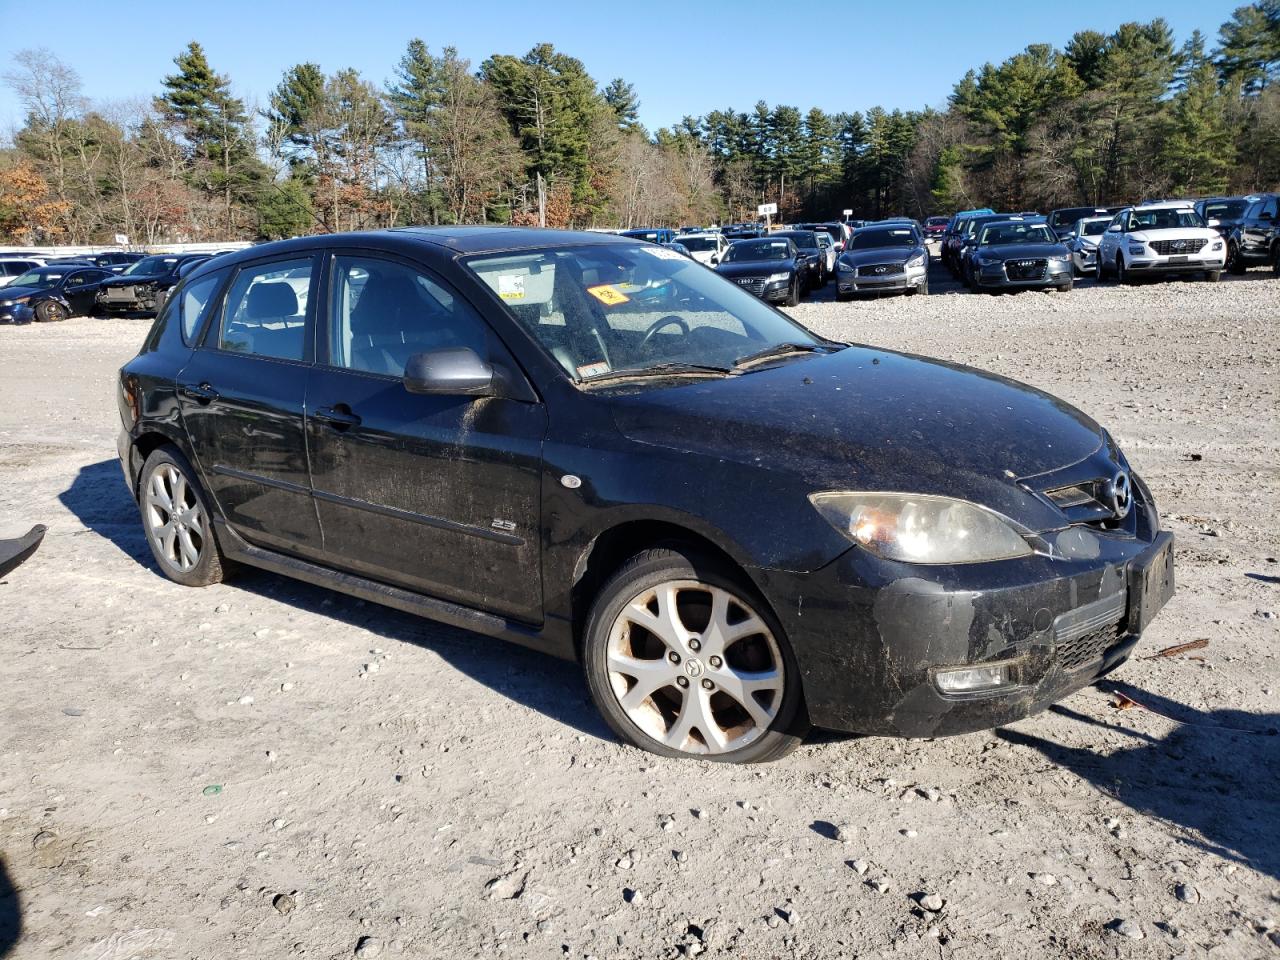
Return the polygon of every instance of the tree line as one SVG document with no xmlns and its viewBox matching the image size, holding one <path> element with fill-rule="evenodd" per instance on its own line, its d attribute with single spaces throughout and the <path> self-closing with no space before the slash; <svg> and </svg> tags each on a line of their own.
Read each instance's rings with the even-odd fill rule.
<svg viewBox="0 0 1280 960">
<path fill-rule="evenodd" d="M 1062 49 L 1036 43 L 1004 61 L 967 72 L 939 108 L 834 113 L 759 102 L 751 110 L 718 109 L 653 132 L 641 126 L 636 87 L 620 77 L 600 86 L 579 60 L 544 43 L 521 55 L 494 54 L 475 67 L 450 46 L 435 54 L 421 39 L 410 40 L 389 84 L 378 86 L 350 68 L 327 74 L 314 62 L 290 66 L 262 105 L 247 105 L 195 41 L 180 53 L 152 99 L 127 103 L 92 103 L 75 71 L 46 50 L 22 51 L 4 78 L 25 108 L 24 124 L 0 153 L 0 239 L 24 243 L 105 243 L 122 232 L 134 243 L 278 238 L 301 234 L 413 224 L 502 223 L 588 227 L 669 226 L 754 219 L 757 204 L 776 201 L 782 219 L 830 217 L 850 208 L 856 217 L 923 216 L 979 205 L 1018 210 L 1276 188 L 1280 176 L 1280 0 L 1266 0 L 1237 8 L 1212 42 L 1198 32 L 1179 44 L 1163 19 L 1121 25 L 1113 34 L 1080 30 Z"/>
</svg>

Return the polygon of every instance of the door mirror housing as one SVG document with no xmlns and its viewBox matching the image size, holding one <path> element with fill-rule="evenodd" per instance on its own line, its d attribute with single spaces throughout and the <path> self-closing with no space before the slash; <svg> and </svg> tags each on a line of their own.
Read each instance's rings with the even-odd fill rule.
<svg viewBox="0 0 1280 960">
<path fill-rule="evenodd" d="M 1113 232 L 1117 233 L 1122 232 L 1122 224 L 1116 223 L 1108 227 L 1107 232 Z"/>
<path fill-rule="evenodd" d="M 490 396 L 495 394 L 495 372 L 493 366 L 468 347 L 452 347 L 414 354 L 407 361 L 403 377 L 404 388 L 410 393 L 424 395 L 465 396 Z"/>
<path fill-rule="evenodd" d="M 1212 218 L 1207 221 L 1207 226 L 1211 228 L 1216 228 L 1222 225 L 1220 219 Z"/>
</svg>

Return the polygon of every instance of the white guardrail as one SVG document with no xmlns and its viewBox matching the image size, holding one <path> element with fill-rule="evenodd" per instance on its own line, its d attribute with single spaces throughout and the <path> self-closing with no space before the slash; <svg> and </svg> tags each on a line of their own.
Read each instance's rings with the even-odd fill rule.
<svg viewBox="0 0 1280 960">
<path fill-rule="evenodd" d="M 49 258 L 79 256 L 118 251 L 126 251 L 153 254 L 196 253 L 212 253 L 243 249 L 253 246 L 249 241 L 181 243 L 144 245 L 101 244 L 73 246 L 69 245 L 51 246 L 0 246 L 0 257 L 13 256 L 29 256 Z"/>
</svg>

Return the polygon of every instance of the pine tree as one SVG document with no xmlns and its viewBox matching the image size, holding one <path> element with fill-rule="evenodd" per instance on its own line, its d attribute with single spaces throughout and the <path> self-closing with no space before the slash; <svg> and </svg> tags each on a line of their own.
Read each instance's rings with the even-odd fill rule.
<svg viewBox="0 0 1280 960">
<path fill-rule="evenodd" d="M 1197 30 L 1183 47 L 1177 81 L 1178 88 L 1163 126 L 1158 162 L 1167 174 L 1173 193 L 1187 195 L 1210 194 L 1225 191 L 1233 160 L 1233 136 L 1226 112 L 1226 100 L 1219 89 L 1217 69 L 1206 52 L 1203 38 Z"/>
<path fill-rule="evenodd" d="M 644 133 L 644 129 L 638 118 L 640 102 L 633 85 L 620 78 L 615 78 L 604 88 L 603 98 L 615 115 L 619 131 Z"/>
<path fill-rule="evenodd" d="M 1280 0 L 1265 0 L 1237 8 L 1229 21 L 1222 25 L 1219 32 L 1218 67 L 1225 82 L 1238 85 L 1242 93 L 1248 96 L 1257 96 L 1275 82 L 1280 73 Z"/>
</svg>

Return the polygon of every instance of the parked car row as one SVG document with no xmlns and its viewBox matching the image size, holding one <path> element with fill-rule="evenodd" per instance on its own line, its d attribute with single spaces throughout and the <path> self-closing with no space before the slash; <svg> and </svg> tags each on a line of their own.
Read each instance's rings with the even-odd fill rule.
<svg viewBox="0 0 1280 960">
<path fill-rule="evenodd" d="M 7 270 L 9 262 L 26 266 L 25 270 L 15 275 L 5 275 L 6 281 L 0 289 L 0 323 L 55 322 L 78 316 L 107 315 L 153 317 L 159 312 L 172 288 L 195 267 L 221 254 L 183 254 L 149 255 L 121 252 L 110 252 L 79 257 L 46 259 L 40 257 L 0 259 L 0 270 Z"/>
</svg>

